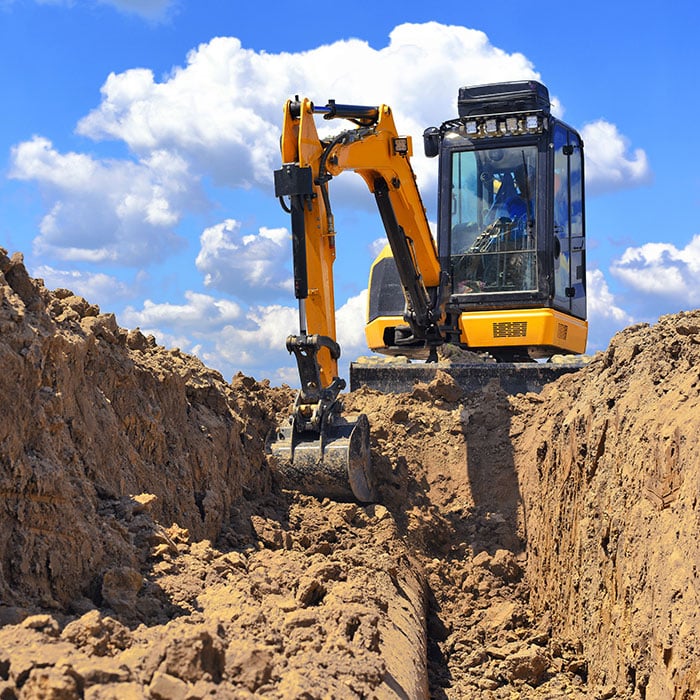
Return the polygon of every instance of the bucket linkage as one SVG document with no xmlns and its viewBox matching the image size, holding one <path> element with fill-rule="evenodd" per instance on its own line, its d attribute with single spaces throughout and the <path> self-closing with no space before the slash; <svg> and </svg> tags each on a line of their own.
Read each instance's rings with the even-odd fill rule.
<svg viewBox="0 0 700 700">
<path fill-rule="evenodd" d="M 371 503 L 377 499 L 375 477 L 371 468 L 369 422 L 364 413 L 352 419 L 340 415 L 342 407 L 337 395 L 347 386 L 342 378 L 335 377 L 328 387 L 322 388 L 316 354 L 321 347 L 328 347 L 332 352 L 339 349 L 333 340 L 318 335 L 288 336 L 286 348 L 296 356 L 303 387 L 298 394 L 287 425 L 278 426 L 268 437 L 267 450 L 273 459 L 273 467 L 281 487 L 300 491 L 308 495 Z"/>
</svg>

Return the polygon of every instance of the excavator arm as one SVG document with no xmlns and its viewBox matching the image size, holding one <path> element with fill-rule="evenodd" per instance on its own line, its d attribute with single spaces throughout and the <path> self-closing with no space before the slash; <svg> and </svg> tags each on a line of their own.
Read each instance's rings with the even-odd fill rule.
<svg viewBox="0 0 700 700">
<path fill-rule="evenodd" d="M 338 375 L 339 348 L 336 337 L 333 271 L 336 235 L 328 185 L 332 178 L 349 169 L 359 174 L 375 197 L 404 293 L 407 330 L 403 343 L 423 343 L 432 348 L 444 341 L 439 328 L 444 281 L 437 252 L 410 162 L 411 139 L 397 134 L 391 110 L 387 105 L 375 107 L 336 104 L 333 100 L 323 107 L 316 107 L 309 99 L 295 99 L 285 104 L 281 146 L 283 166 L 275 172 L 275 193 L 291 216 L 295 298 L 299 306 L 299 334 L 287 337 L 287 349 L 295 355 L 302 385 L 288 427 L 280 429 L 271 444 L 271 452 L 278 457 L 280 471 L 289 475 L 297 487 L 299 480 L 318 482 L 320 487 L 305 489 L 322 495 L 343 495 L 349 483 L 357 500 L 374 500 L 374 490 L 369 457 L 369 433 L 365 416 L 352 423 L 341 416 L 338 396 L 346 384 Z M 343 118 L 356 125 L 324 140 L 317 134 L 315 114 L 322 114 L 324 119 Z"/>
</svg>

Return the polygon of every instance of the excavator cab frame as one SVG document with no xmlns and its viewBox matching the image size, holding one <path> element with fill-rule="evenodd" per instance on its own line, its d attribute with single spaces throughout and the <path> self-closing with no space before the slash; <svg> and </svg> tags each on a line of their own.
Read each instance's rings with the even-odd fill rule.
<svg viewBox="0 0 700 700">
<path fill-rule="evenodd" d="M 439 156 L 438 219 L 438 245 L 441 267 L 452 281 L 445 302 L 444 335 L 448 342 L 466 349 L 487 352 L 500 361 L 528 361 L 557 354 L 579 354 L 585 351 L 587 335 L 586 310 L 583 142 L 576 131 L 551 115 L 547 88 L 534 80 L 461 88 L 458 101 L 459 116 L 423 133 L 426 156 Z M 395 338 L 400 319 L 394 291 L 396 278 L 390 257 L 386 252 L 376 260 L 370 275 L 369 292 L 370 302 L 366 335 L 371 349 L 387 354 L 402 352 Z"/>
</svg>

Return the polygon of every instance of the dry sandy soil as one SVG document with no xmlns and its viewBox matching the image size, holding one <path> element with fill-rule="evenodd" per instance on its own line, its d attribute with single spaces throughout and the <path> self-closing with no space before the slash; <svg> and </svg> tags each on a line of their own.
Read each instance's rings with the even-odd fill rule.
<svg viewBox="0 0 700 700">
<path fill-rule="evenodd" d="M 583 369 L 550 385 L 541 393 L 507 397 L 495 386 L 465 395 L 444 372 L 407 394 L 384 396 L 363 388 L 344 397 L 347 412 L 365 412 L 372 428 L 372 460 L 380 474 L 380 504 L 359 506 L 281 489 L 264 453 L 265 435 L 289 411 L 294 392 L 238 375 L 229 382 L 191 356 L 157 346 L 153 338 L 119 328 L 114 317 L 65 289 L 50 291 L 28 276 L 20 256 L 0 251 L 0 673 L 0 699 L 387 698 L 692 698 L 700 685 L 698 587 L 700 384 L 700 312 L 684 313 L 622 332 Z"/>
</svg>

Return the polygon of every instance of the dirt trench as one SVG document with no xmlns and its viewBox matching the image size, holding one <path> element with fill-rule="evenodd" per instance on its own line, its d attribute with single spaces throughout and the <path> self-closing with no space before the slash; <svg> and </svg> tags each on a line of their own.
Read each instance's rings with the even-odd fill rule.
<svg viewBox="0 0 700 700">
<path fill-rule="evenodd" d="M 0 698 L 209 698 L 691 698 L 697 688 L 698 436 L 700 389 L 700 312 L 681 314 L 623 332 L 584 369 L 549 386 L 541 393 L 507 397 L 494 386 L 466 395 L 444 374 L 406 394 L 386 396 L 363 388 L 344 397 L 347 409 L 367 413 L 372 427 L 372 459 L 381 476 L 381 503 L 364 507 L 280 490 L 263 452 L 266 433 L 289 412 L 294 392 L 238 375 L 230 382 L 179 350 L 167 350 L 67 290 L 50 290 L 28 276 L 20 256 L 0 252 L 0 479 L 4 496 L 0 511 Z"/>
</svg>

